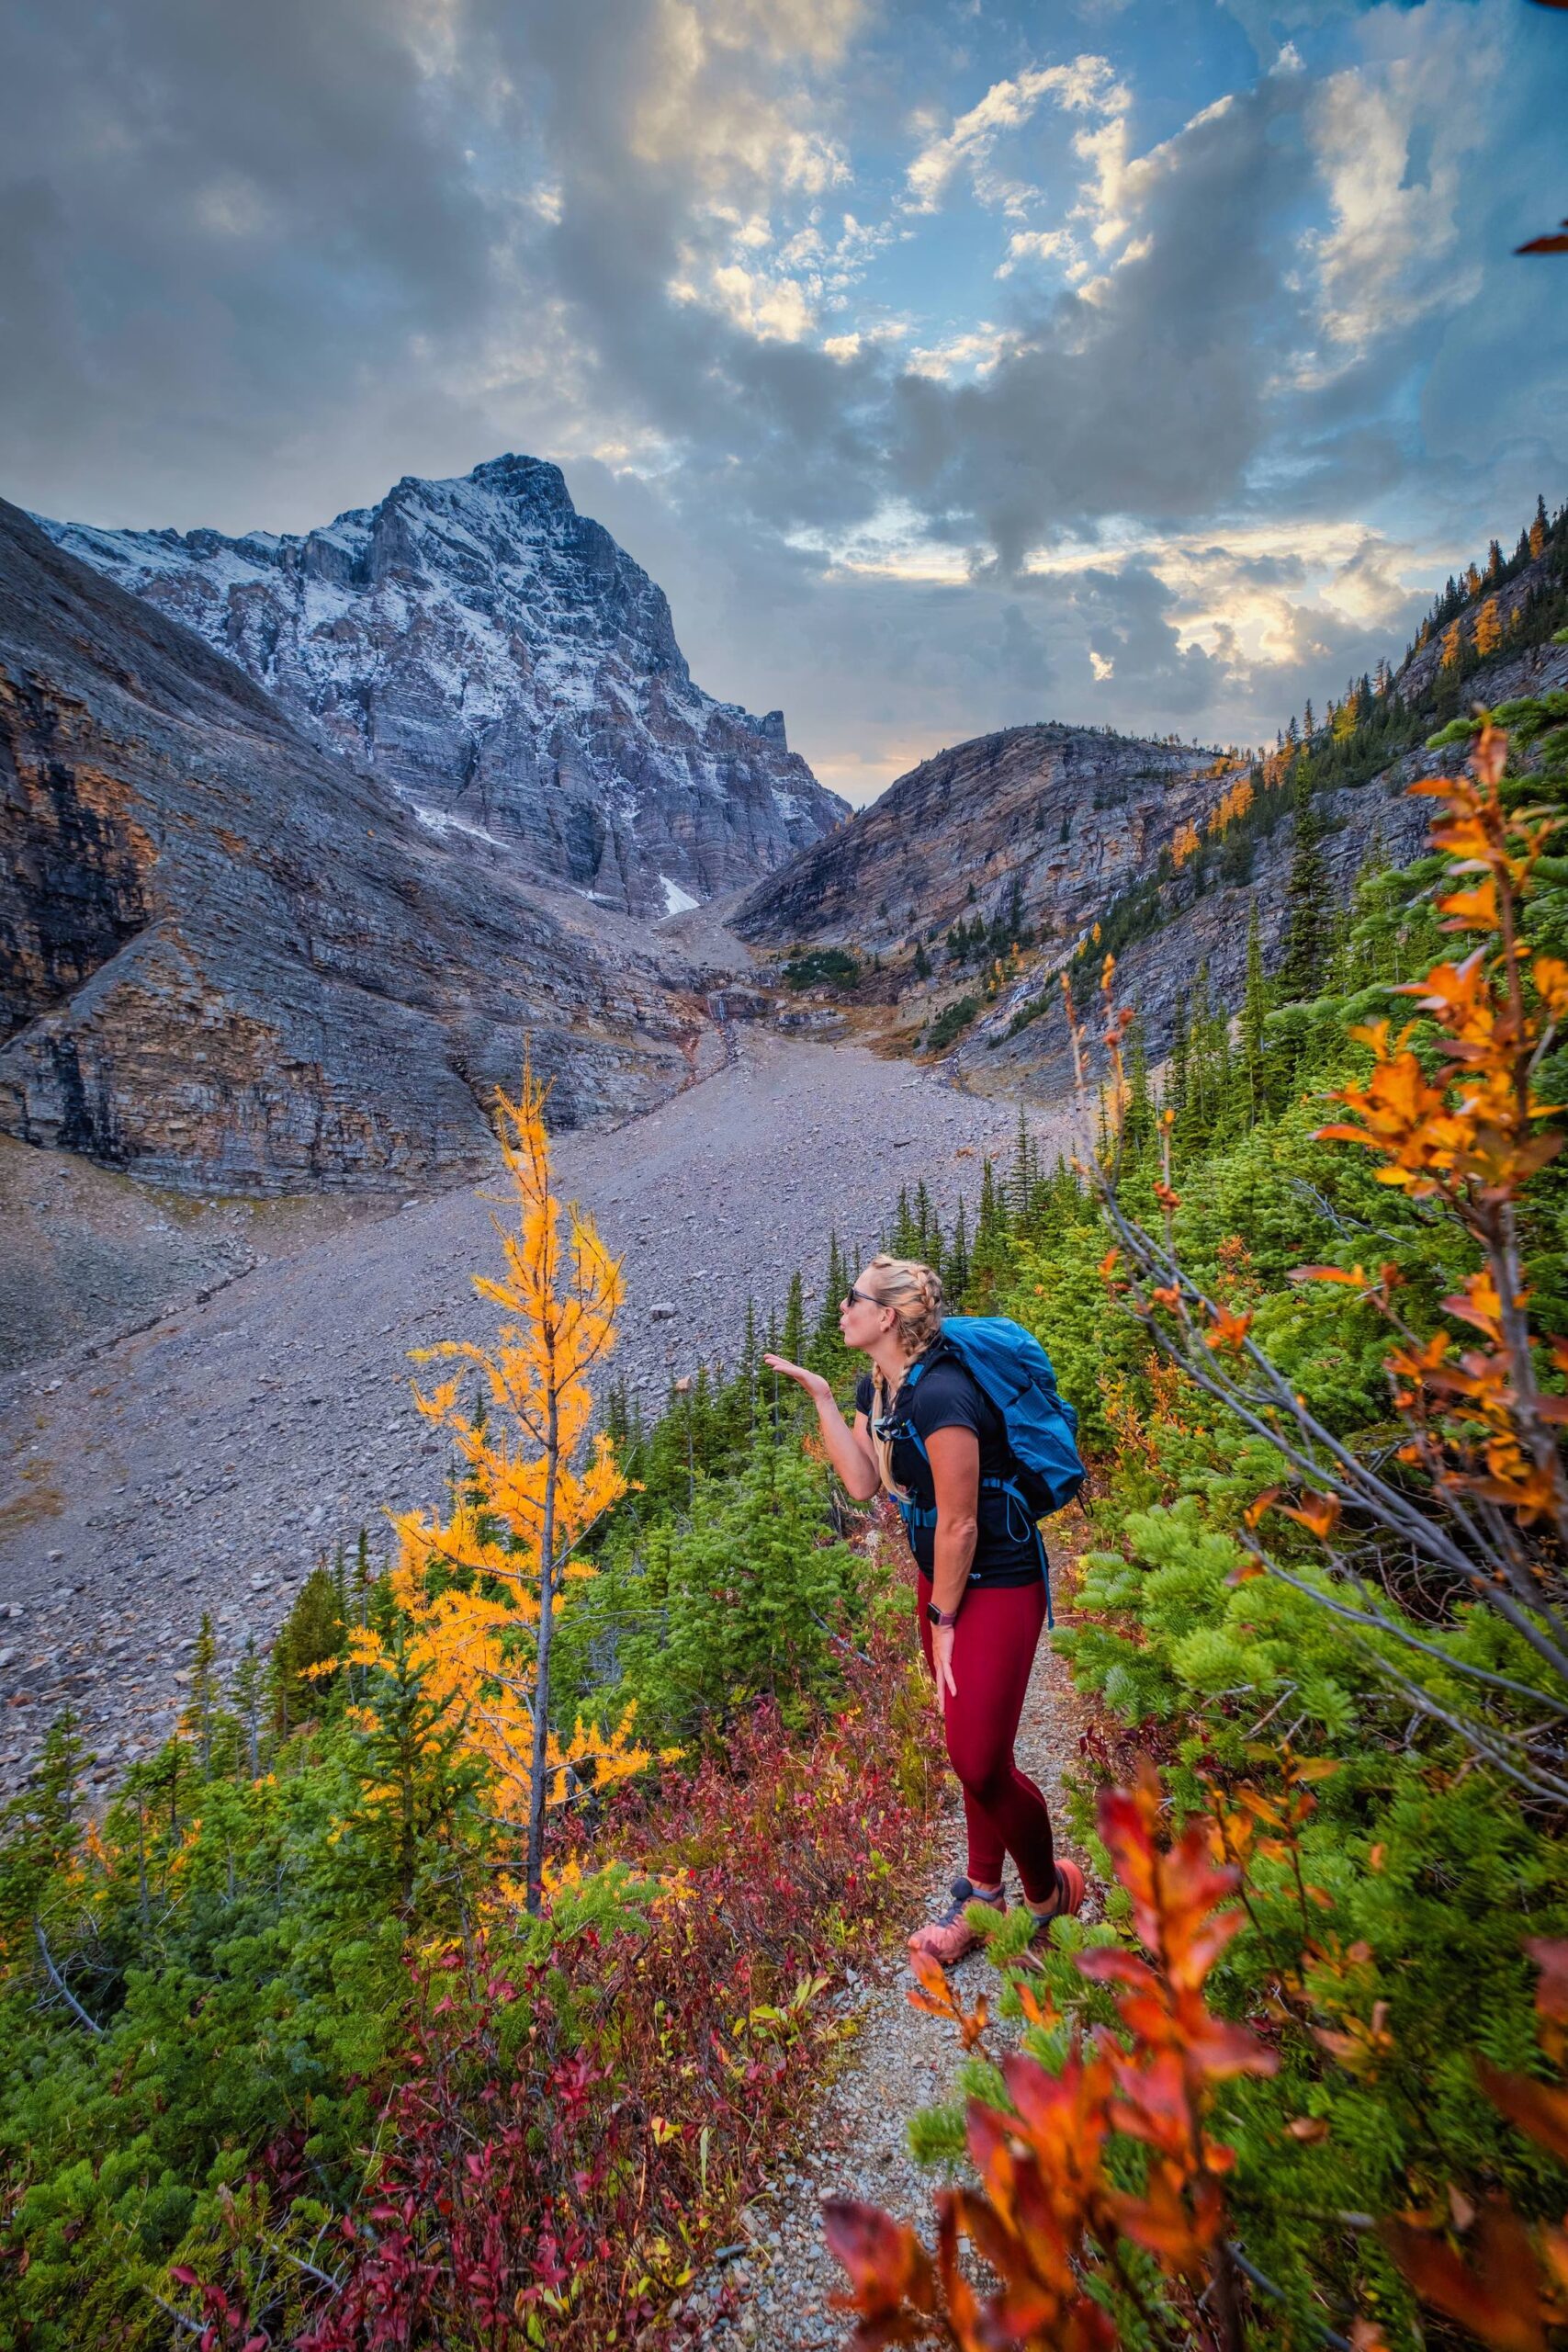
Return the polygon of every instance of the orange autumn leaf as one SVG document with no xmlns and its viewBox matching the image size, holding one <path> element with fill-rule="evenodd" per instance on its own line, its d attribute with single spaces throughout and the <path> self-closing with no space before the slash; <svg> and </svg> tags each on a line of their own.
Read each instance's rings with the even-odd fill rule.
<svg viewBox="0 0 1568 2352">
<path fill-rule="evenodd" d="M 1326 1543 L 1340 1518 L 1341 1505 L 1338 1498 L 1308 1490 L 1303 1496 L 1300 1507 L 1280 1506 L 1282 1515 L 1304 1526 L 1321 1542 Z"/>
<path fill-rule="evenodd" d="M 1213 1351 L 1223 1348 L 1239 1350 L 1252 1323 L 1253 1317 L 1250 1312 L 1239 1313 L 1222 1307 L 1217 1313 L 1203 1335 L 1207 1346 Z"/>
<path fill-rule="evenodd" d="M 1499 919 L 1499 908 L 1495 880 L 1489 875 L 1472 888 L 1446 894 L 1438 902 L 1439 912 L 1449 919 L 1443 925 L 1443 929 L 1482 929 L 1491 932 L 1496 929 Z"/>
<path fill-rule="evenodd" d="M 1492 2102 L 1523 2132 L 1562 2162 L 1568 2165 L 1568 2089 L 1549 2086 L 1525 2075 L 1499 2069 L 1480 2056 L 1475 2061 L 1477 2074 Z"/>
</svg>

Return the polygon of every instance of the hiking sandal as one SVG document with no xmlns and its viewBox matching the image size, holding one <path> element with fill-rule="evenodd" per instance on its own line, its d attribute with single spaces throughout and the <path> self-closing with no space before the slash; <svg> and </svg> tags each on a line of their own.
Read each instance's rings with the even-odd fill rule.
<svg viewBox="0 0 1568 2352">
<path fill-rule="evenodd" d="M 937 1960 L 943 1967 L 951 1966 L 978 1947 L 983 1939 L 964 1916 L 970 1904 L 983 1904 L 1002 1915 L 1008 1910 L 1005 1896 L 999 1889 L 994 1894 L 978 1893 L 965 1876 L 952 1883 L 950 1905 L 936 1917 L 915 1931 L 908 1939 L 909 1949 Z"/>
</svg>

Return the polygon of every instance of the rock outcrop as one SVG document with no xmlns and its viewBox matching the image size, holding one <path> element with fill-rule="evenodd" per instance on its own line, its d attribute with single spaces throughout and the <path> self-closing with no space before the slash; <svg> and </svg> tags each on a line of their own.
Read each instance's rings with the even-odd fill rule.
<svg viewBox="0 0 1568 2352">
<path fill-rule="evenodd" d="M 663 593 L 597 523 L 577 514 L 558 467 L 526 457 L 504 456 L 453 481 L 405 478 L 373 509 L 351 511 L 303 537 L 107 530 L 39 520 L 55 542 L 203 636 L 330 745 L 395 786 L 434 835 L 462 831 L 518 848 L 529 876 L 629 912 L 659 918 L 757 878 L 838 824 L 846 808 L 787 747 L 782 712 L 757 718 L 693 684 Z"/>
<path fill-rule="evenodd" d="M 1221 861 L 1197 884 L 1186 860 L 1247 770 L 1220 753 L 1175 744 L 1135 741 L 1101 731 L 1043 724 L 975 740 L 921 763 L 870 808 L 748 892 L 731 921 L 739 933 L 764 949 L 840 946 L 893 959 L 893 969 L 862 992 L 940 1010 L 981 985 L 975 966 L 947 967 L 942 944 L 951 925 L 1018 909 L 1038 951 L 961 1032 L 948 1057 L 964 1081 L 976 1090 L 1021 1089 L 1046 1102 L 1060 1101 L 1073 1087 L 1072 1053 L 1056 976 L 1098 922 L 1118 947 L 1117 1001 L 1135 1005 L 1153 1059 L 1167 1051 L 1179 1010 L 1201 981 L 1210 1005 L 1240 1003 L 1251 914 L 1257 910 L 1266 969 L 1275 967 L 1286 928 L 1286 890 L 1296 844 L 1292 797 L 1287 786 L 1257 805 L 1235 862 Z M 1445 714 L 1431 703 L 1438 674 L 1430 647 L 1411 656 L 1393 684 L 1417 723 L 1414 746 L 1364 782 L 1317 792 L 1325 893 L 1331 909 L 1348 904 L 1358 872 L 1371 853 L 1401 865 L 1425 843 L 1430 808 L 1405 790 L 1418 774 L 1463 762 L 1463 746 L 1436 755 L 1420 748 L 1419 733 Z M 1506 652 L 1466 678 L 1464 699 L 1496 706 L 1513 696 L 1549 693 L 1568 683 L 1568 647 L 1542 641 Z M 936 967 L 930 982 L 910 983 L 907 950 L 919 941 Z M 1548 576 L 1538 564 L 1522 580 L 1538 591 Z M 1158 888 L 1126 923 L 1116 917 Z"/>
<path fill-rule="evenodd" d="M 699 1001 L 657 969 L 646 933 L 517 879 L 517 861 L 460 833 L 434 835 L 388 785 L 325 750 L 204 639 L 64 552 L 16 508 L 0 503 L 0 1130 L 192 1190 L 263 1193 L 324 1187 L 375 1192 L 455 1179 L 488 1164 L 492 1151 L 486 1110 L 497 1081 L 515 1081 L 525 1041 L 555 1084 L 553 1117 L 564 1125 L 621 1114 L 670 1094 L 714 1042 Z"/>
<path fill-rule="evenodd" d="M 1046 724 L 1012 729 L 945 750 L 899 779 L 872 806 L 750 890 L 731 921 L 747 940 L 775 945 L 807 940 L 872 951 L 996 908 L 1016 880 L 1030 922 L 1046 937 L 1068 937 L 1095 919 L 1120 887 L 1154 865 L 1182 823 L 1214 797 L 1215 751 L 1120 737 L 1105 730 Z"/>
</svg>

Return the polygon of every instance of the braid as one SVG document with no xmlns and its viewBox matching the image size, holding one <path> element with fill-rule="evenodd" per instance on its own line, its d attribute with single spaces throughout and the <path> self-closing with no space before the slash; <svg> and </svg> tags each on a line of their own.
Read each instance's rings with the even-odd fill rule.
<svg viewBox="0 0 1568 2352">
<path fill-rule="evenodd" d="M 941 1278 L 934 1269 L 921 1261 L 898 1259 L 882 1251 L 873 1258 L 859 1278 L 880 1305 L 892 1308 L 897 1316 L 899 1340 L 909 1361 L 928 1348 L 941 1331 L 944 1302 Z M 890 1494 L 901 1494 L 891 1473 L 891 1443 L 876 1435 L 875 1422 L 886 1417 L 891 1402 L 880 1370 L 874 1370 L 874 1413 L 871 1433 L 884 1487 Z"/>
</svg>

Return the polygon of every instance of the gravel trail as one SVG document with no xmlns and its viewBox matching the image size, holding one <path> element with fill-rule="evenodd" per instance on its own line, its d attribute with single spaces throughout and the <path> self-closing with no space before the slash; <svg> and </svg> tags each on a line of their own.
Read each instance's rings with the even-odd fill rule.
<svg viewBox="0 0 1568 2352">
<path fill-rule="evenodd" d="M 50 1716 L 68 1698 L 82 1715 L 104 1779 L 164 1733 L 204 1606 L 231 1663 L 249 1633 L 266 1644 L 313 1561 L 367 1524 L 377 1537 L 385 1511 L 436 1500 L 446 1456 L 410 1402 L 408 1349 L 438 1338 L 485 1335 L 491 1322 L 468 1279 L 496 1260 L 485 1186 L 420 1202 L 274 1258 L 139 1332 L 28 1368 L 0 1389 L 0 1789 L 24 1773 Z M 848 1046 L 798 1042 L 760 1026 L 736 1024 L 729 1065 L 619 1130 L 558 1138 L 559 1189 L 586 1204 L 626 1265 L 627 1296 L 616 1363 L 655 1409 L 671 1374 L 739 1350 L 748 1294 L 780 1306 L 792 1270 L 820 1283 L 830 1225 L 851 1249 L 870 1245 L 903 1184 L 923 1178 L 942 1204 L 976 1196 L 983 1153 L 1011 1154 L 1015 1106 L 958 1094 L 938 1076 Z"/>
<path fill-rule="evenodd" d="M 853 2323 L 829 2303 L 846 2285 L 845 2275 L 826 2248 L 822 2200 L 842 2196 L 872 2201 L 917 2226 L 928 2245 L 934 2245 L 933 2191 L 947 2176 L 919 2166 L 908 2148 L 908 2123 L 916 2109 L 954 2098 L 961 2052 L 952 2027 L 911 2006 L 907 1996 L 915 1981 L 899 1949 L 853 1996 L 859 2029 L 846 2062 L 824 2090 L 803 2148 L 778 2167 L 767 2191 L 745 2210 L 740 2236 L 748 2248 L 726 2270 L 740 2303 L 734 2318 L 706 2317 L 720 2290 L 714 2273 L 701 2282 L 692 2308 L 698 2324 L 697 2343 L 719 2352 L 753 2345 L 769 2352 L 840 2352 L 850 2342 Z M 1086 1861 L 1065 1834 L 1064 1769 L 1075 1760 L 1089 1711 L 1045 1635 L 1036 1659 L 1016 1747 L 1019 1760 L 1045 1793 L 1062 1850 Z M 962 1815 L 955 1784 L 928 1894 L 942 1897 L 964 1863 Z M 954 1971 L 954 1981 L 968 2004 L 998 1981 L 978 1952 Z M 1060 1523 L 1052 1555 L 1069 1551 L 1083 1524 L 1076 1510 Z M 1085 1917 L 1100 1916 L 1092 1882 Z M 1010 1864 L 1009 1901 L 1022 1899 Z M 940 1733 L 933 1712 L 931 1736 L 940 1760 Z M 1055 1584 L 1058 1620 L 1065 1615 L 1059 1577 Z M 1014 2040 L 1017 2027 L 1002 2024 L 1001 2034 Z"/>
</svg>

